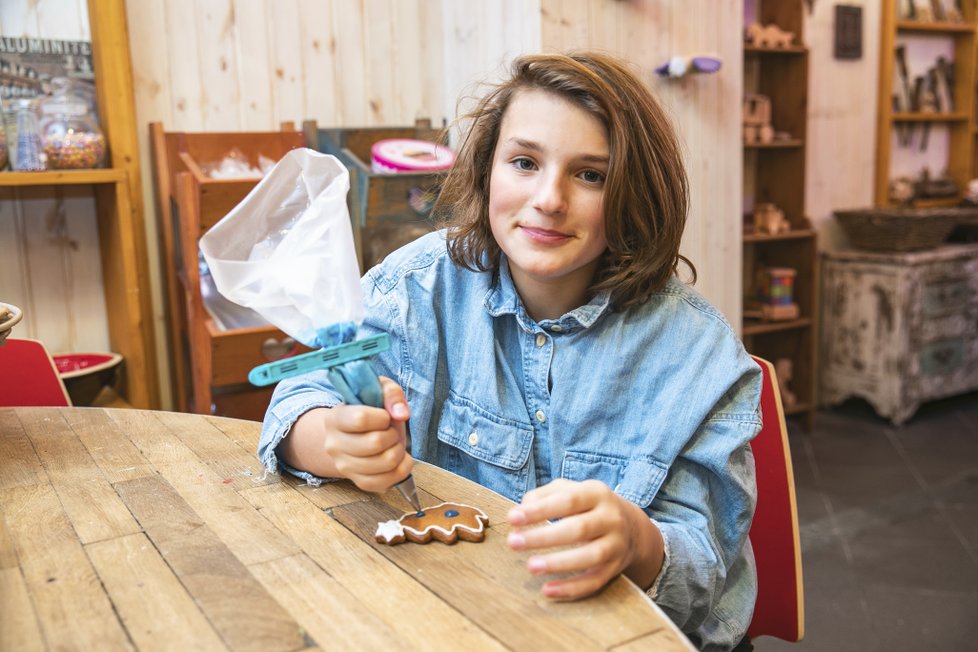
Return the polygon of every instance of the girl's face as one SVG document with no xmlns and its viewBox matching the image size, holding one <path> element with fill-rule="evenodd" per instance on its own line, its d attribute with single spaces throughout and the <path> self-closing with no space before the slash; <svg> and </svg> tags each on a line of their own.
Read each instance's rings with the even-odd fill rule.
<svg viewBox="0 0 978 652">
<path fill-rule="evenodd" d="M 514 282 L 526 304 L 530 297 L 544 298 L 551 296 L 568 305 L 561 307 L 565 311 L 583 304 L 601 255 L 606 248 L 603 208 L 604 186 L 609 164 L 609 147 L 606 129 L 596 117 L 559 96 L 545 91 L 533 89 L 519 91 L 504 114 L 493 159 L 489 191 L 489 219 L 494 238 L 507 257 Z"/>
</svg>

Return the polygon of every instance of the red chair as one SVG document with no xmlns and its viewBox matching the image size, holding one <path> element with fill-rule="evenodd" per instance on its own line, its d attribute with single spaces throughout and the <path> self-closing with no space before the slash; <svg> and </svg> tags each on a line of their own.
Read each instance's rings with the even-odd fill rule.
<svg viewBox="0 0 978 652">
<path fill-rule="evenodd" d="M 5 344 L 0 347 L 0 407 L 33 406 L 72 406 L 65 387 L 52 358 L 43 344 L 37 340 L 8 338 Z"/>
<path fill-rule="evenodd" d="M 757 505 L 749 535 L 756 559 L 758 582 L 758 595 L 752 620 L 747 633 L 751 639 L 766 635 L 792 642 L 800 641 L 804 635 L 804 599 L 800 542 L 793 471 L 784 413 L 774 366 L 768 361 L 753 355 L 763 373 L 763 384 L 760 405 L 763 422 L 762 430 L 751 443 L 756 465 Z"/>
</svg>

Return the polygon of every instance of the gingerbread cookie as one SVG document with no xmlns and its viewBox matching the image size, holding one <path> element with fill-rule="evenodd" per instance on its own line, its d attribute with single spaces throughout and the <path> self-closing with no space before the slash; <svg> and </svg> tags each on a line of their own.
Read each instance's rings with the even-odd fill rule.
<svg viewBox="0 0 978 652">
<path fill-rule="evenodd" d="M 394 545 L 407 541 L 418 543 L 427 543 L 433 538 L 447 544 L 452 544 L 461 539 L 466 541 L 479 542 L 485 538 L 485 529 L 488 525 L 488 517 L 482 510 L 466 505 L 446 502 L 439 505 L 425 509 L 421 512 L 404 514 L 400 519 L 379 523 L 375 536 L 376 541 L 390 545 Z"/>
</svg>

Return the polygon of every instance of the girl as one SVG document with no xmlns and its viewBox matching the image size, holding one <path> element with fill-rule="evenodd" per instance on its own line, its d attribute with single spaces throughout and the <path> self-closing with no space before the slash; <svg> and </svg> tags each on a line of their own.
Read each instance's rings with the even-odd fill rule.
<svg viewBox="0 0 978 652">
<path fill-rule="evenodd" d="M 471 125 L 440 196 L 438 210 L 448 227 L 403 247 L 363 276 L 366 315 L 360 336 L 389 332 L 393 348 L 373 360 L 384 381 L 385 409 L 343 405 L 322 371 L 279 383 L 265 420 L 259 454 L 268 469 L 281 467 L 316 484 L 324 478 L 347 478 L 365 490 L 384 491 L 408 475 L 416 458 L 428 461 L 489 487 L 518 503 L 509 514 L 511 549 L 532 551 L 527 572 L 555 576 L 542 586 L 546 596 L 567 601 L 595 593 L 621 572 L 645 589 L 694 642 L 705 649 L 729 649 L 741 641 L 752 614 L 757 584 L 748 533 L 755 502 L 754 467 L 748 441 L 759 431 L 760 373 L 722 315 L 676 277 L 687 210 L 687 181 L 675 133 L 649 89 L 617 59 L 597 54 L 523 56 L 514 62 L 511 77 L 493 89 L 468 117 Z"/>
</svg>

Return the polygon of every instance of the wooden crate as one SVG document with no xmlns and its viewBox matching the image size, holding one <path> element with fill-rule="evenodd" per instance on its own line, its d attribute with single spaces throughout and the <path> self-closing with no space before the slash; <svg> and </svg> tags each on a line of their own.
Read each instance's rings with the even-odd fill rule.
<svg viewBox="0 0 978 652">
<path fill-rule="evenodd" d="M 233 149 L 239 150 L 252 167 L 258 167 L 259 155 L 277 161 L 289 151 L 305 144 L 302 133 L 289 129 L 278 132 L 194 133 L 165 132 L 160 123 L 151 123 L 151 132 L 157 205 L 167 299 L 168 327 L 172 362 L 173 393 L 178 410 L 260 420 L 270 397 L 270 389 L 257 389 L 247 382 L 247 373 L 252 367 L 282 356 L 281 343 L 289 336 L 272 326 L 226 329 L 217 324 L 205 307 L 198 263 L 198 242 L 200 237 L 244 198 L 261 178 L 212 179 L 203 171 L 206 164 L 219 161 Z M 308 351 L 304 346 L 289 347 L 288 354 Z"/>
<path fill-rule="evenodd" d="M 398 138 L 422 140 L 443 143 L 442 130 L 432 128 L 429 120 L 420 120 L 412 127 L 330 128 L 319 128 L 315 121 L 304 121 L 303 129 L 308 147 L 336 156 L 351 170 L 350 209 L 361 272 L 381 261 L 388 253 L 434 228 L 426 208 L 412 208 L 411 194 L 435 196 L 446 173 L 411 172 L 392 174 L 373 173 L 371 166 L 371 147 L 380 140 Z"/>
</svg>

